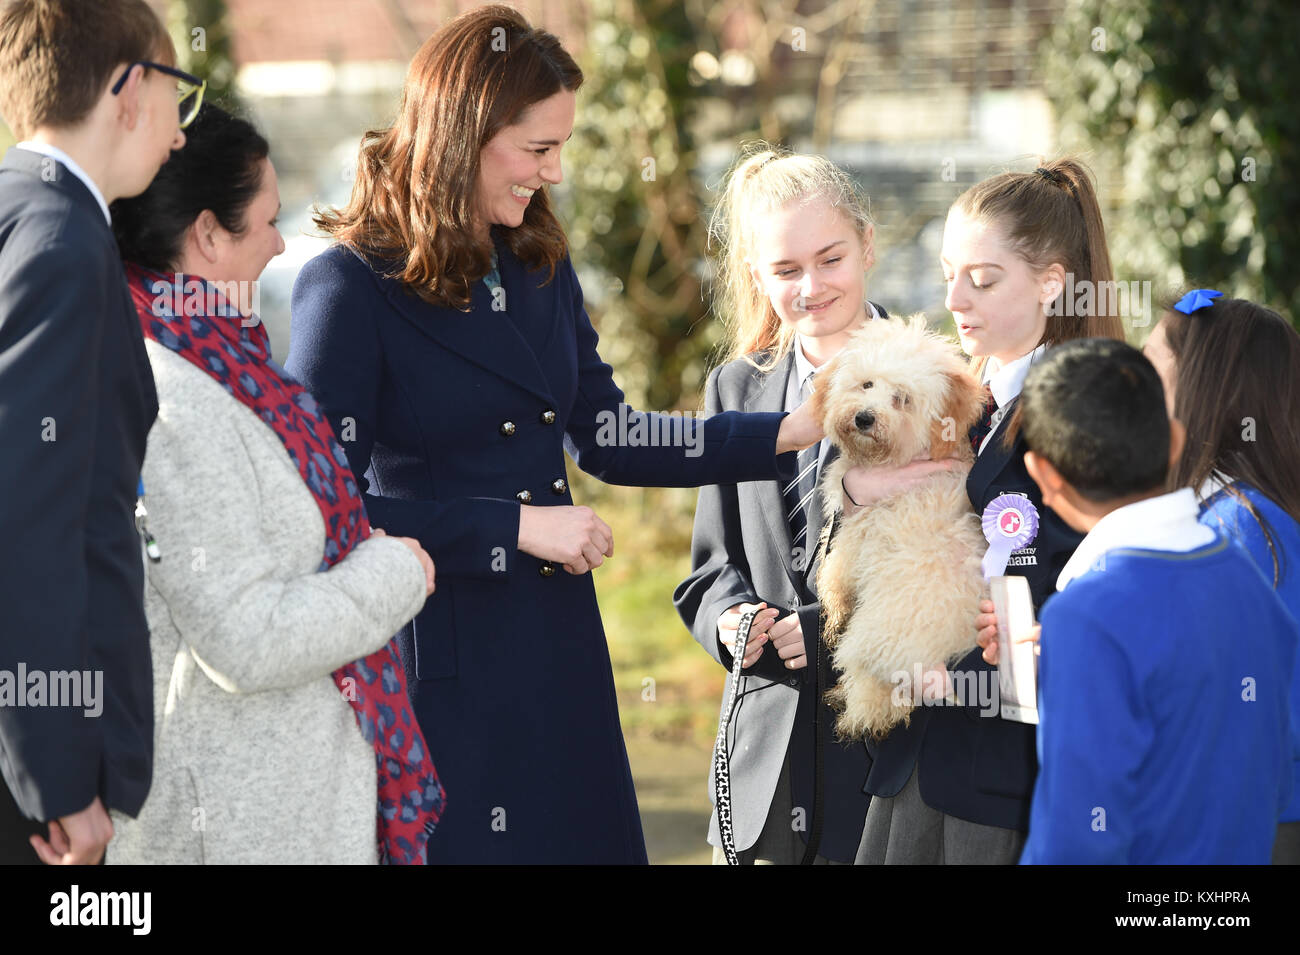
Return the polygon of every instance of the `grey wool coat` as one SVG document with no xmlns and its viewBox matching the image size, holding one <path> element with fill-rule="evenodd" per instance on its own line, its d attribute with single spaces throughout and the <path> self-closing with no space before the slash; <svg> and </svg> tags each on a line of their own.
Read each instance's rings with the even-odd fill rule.
<svg viewBox="0 0 1300 955">
<path fill-rule="evenodd" d="M 425 600 L 424 571 L 414 554 L 395 538 L 371 537 L 326 571 L 319 572 L 326 532 L 319 509 L 278 435 L 202 370 L 156 342 L 146 341 L 161 407 L 149 437 L 143 472 L 150 529 L 163 552 L 160 563 L 147 562 L 146 606 L 153 662 L 156 753 L 152 789 L 137 819 L 114 812 L 115 837 L 107 850 L 108 863 L 376 863 L 377 776 L 374 749 L 362 737 L 352 709 L 330 675 L 340 666 L 378 650 L 419 611 Z"/>
</svg>

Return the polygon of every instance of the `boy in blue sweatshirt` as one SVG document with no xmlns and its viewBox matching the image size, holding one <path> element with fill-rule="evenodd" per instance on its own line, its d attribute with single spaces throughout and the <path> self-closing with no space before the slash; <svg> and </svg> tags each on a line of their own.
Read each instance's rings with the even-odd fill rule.
<svg viewBox="0 0 1300 955">
<path fill-rule="evenodd" d="M 1057 593 L 1044 606 L 1041 621 L 1039 763 L 1023 863 L 1180 864 L 1269 863 L 1279 812 L 1290 796 L 1289 684 L 1300 637 L 1297 625 L 1253 563 L 1223 535 L 1198 522 L 1198 504 L 1191 489 L 1163 493 L 1168 466 L 1180 453 L 1185 434 L 1179 421 L 1167 419 L 1158 373 L 1141 353 L 1118 340 L 1076 340 L 1053 348 L 1029 371 L 1020 400 L 1027 469 L 1042 490 L 1043 502 L 1086 536 L 1058 578 Z"/>
</svg>

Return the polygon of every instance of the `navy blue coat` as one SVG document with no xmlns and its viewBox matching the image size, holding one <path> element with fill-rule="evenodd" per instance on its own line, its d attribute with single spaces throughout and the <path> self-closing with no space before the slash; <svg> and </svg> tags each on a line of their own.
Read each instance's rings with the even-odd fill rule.
<svg viewBox="0 0 1300 955">
<path fill-rule="evenodd" d="M 782 414 L 719 414 L 703 425 L 703 453 L 693 456 L 686 447 L 635 447 L 604 440 L 601 414 L 616 415 L 624 397 L 600 357 L 575 273 L 566 257 L 548 283 L 545 270 L 528 271 L 493 230 L 506 309 L 494 312 L 488 288 L 478 281 L 468 313 L 429 305 L 340 245 L 308 262 L 295 282 L 289 368 L 322 403 L 360 480 L 370 520 L 391 534 L 418 538 L 437 564 L 437 590 L 400 637 L 414 708 L 449 796 L 446 811 L 430 845 L 430 862 L 644 863 L 644 841 L 619 720 L 610 662 L 590 574 L 574 576 L 517 550 L 520 498 L 526 491 L 532 506 L 568 505 L 565 447 L 583 470 L 610 484 L 684 486 L 776 478 L 775 442 Z"/>
<path fill-rule="evenodd" d="M 888 797 L 898 794 L 917 765 L 921 797 L 930 808 L 976 823 L 1026 831 L 1037 765 L 1034 724 L 1024 724 L 985 714 L 977 706 L 918 706 L 908 726 L 896 728 L 880 743 L 867 742 L 873 761 L 866 788 L 869 793 Z M 1027 577 L 1036 612 L 1055 590 L 1056 579 L 1083 537 L 1042 503 L 1040 491 L 1026 470 L 1023 459 L 1026 446 L 1020 434 L 1009 449 L 1002 440 L 1014 414 L 1016 400 L 1011 402 L 997 430 L 977 459 L 967 479 L 968 497 L 977 516 L 1002 493 L 1026 494 L 1040 515 L 1037 538 L 1025 549 L 1014 553 L 1019 562 L 1005 572 Z M 983 661 L 981 648 L 976 648 L 952 669 L 959 671 L 981 670 L 996 684 L 996 668 Z M 977 608 L 970 608 L 972 632 Z"/>
<path fill-rule="evenodd" d="M 144 616 L 142 549 L 132 518 L 147 435 L 157 413 L 157 399 L 136 311 L 130 298 L 117 248 L 101 208 L 85 185 L 56 160 L 13 147 L 0 167 L 0 502 L 0 670 L 102 672 L 102 714 L 87 718 L 84 706 L 0 707 L 0 773 L 20 812 L 42 821 L 85 809 L 98 794 L 105 805 L 135 816 L 145 799 L 151 782 L 153 747 L 153 689 L 148 627 Z"/>
</svg>

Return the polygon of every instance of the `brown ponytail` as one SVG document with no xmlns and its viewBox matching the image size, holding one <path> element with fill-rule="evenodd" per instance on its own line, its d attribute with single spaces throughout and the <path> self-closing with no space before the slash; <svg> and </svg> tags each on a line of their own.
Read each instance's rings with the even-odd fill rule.
<svg viewBox="0 0 1300 955">
<path fill-rule="evenodd" d="M 1036 271 L 1058 262 L 1072 279 L 1050 309 L 1041 343 L 1050 346 L 1078 338 L 1094 337 L 1125 338 L 1113 284 L 1114 279 L 1101 213 L 1091 175 L 1080 162 L 1069 157 L 1043 163 L 1036 171 L 1028 173 L 1007 172 L 982 181 L 960 195 L 952 207 L 971 221 L 998 224 L 1014 251 Z M 1086 300 L 1068 300 L 1071 287 L 1092 290 Z"/>
</svg>

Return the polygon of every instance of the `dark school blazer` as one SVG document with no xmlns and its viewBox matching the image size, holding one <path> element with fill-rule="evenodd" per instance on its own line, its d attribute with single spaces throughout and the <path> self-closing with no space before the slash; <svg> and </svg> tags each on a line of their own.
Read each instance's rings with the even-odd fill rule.
<svg viewBox="0 0 1300 955">
<path fill-rule="evenodd" d="M 867 743 L 874 760 L 866 790 L 881 797 L 897 795 L 917 765 L 921 797 L 929 807 L 968 821 L 1024 831 L 1028 830 L 1029 808 L 1037 767 L 1034 725 L 1005 720 L 996 715 L 981 715 L 981 706 L 918 706 L 908 727 L 899 727 L 877 744 Z M 967 479 L 967 493 L 977 516 L 998 496 L 1009 493 L 1026 495 L 1039 513 L 1039 530 L 1035 541 L 1012 556 L 1018 563 L 1005 572 L 1027 577 L 1036 612 L 1055 591 L 1057 577 L 1083 537 L 1041 502 L 1040 492 L 1024 466 L 1025 443 L 1019 434 L 1009 448 L 1002 442 L 1019 399 L 1013 399 L 998 428 L 977 459 Z M 996 668 L 984 662 L 977 646 L 953 670 L 983 672 L 981 679 L 996 684 Z M 972 636 L 976 606 L 970 609 Z"/>
<path fill-rule="evenodd" d="M 153 758 L 153 689 L 149 634 L 143 608 L 144 577 L 141 542 L 134 525 L 134 507 L 147 434 L 157 414 L 157 399 L 136 311 L 131 301 L 115 241 L 99 205 L 86 186 L 55 159 L 13 147 L 0 166 L 0 501 L 0 605 L 0 670 L 101 672 L 103 713 L 89 718 L 83 706 L 0 707 L 0 773 L 23 814 L 42 821 L 85 809 L 98 794 L 106 806 L 135 816 L 149 792 Z"/>
</svg>

